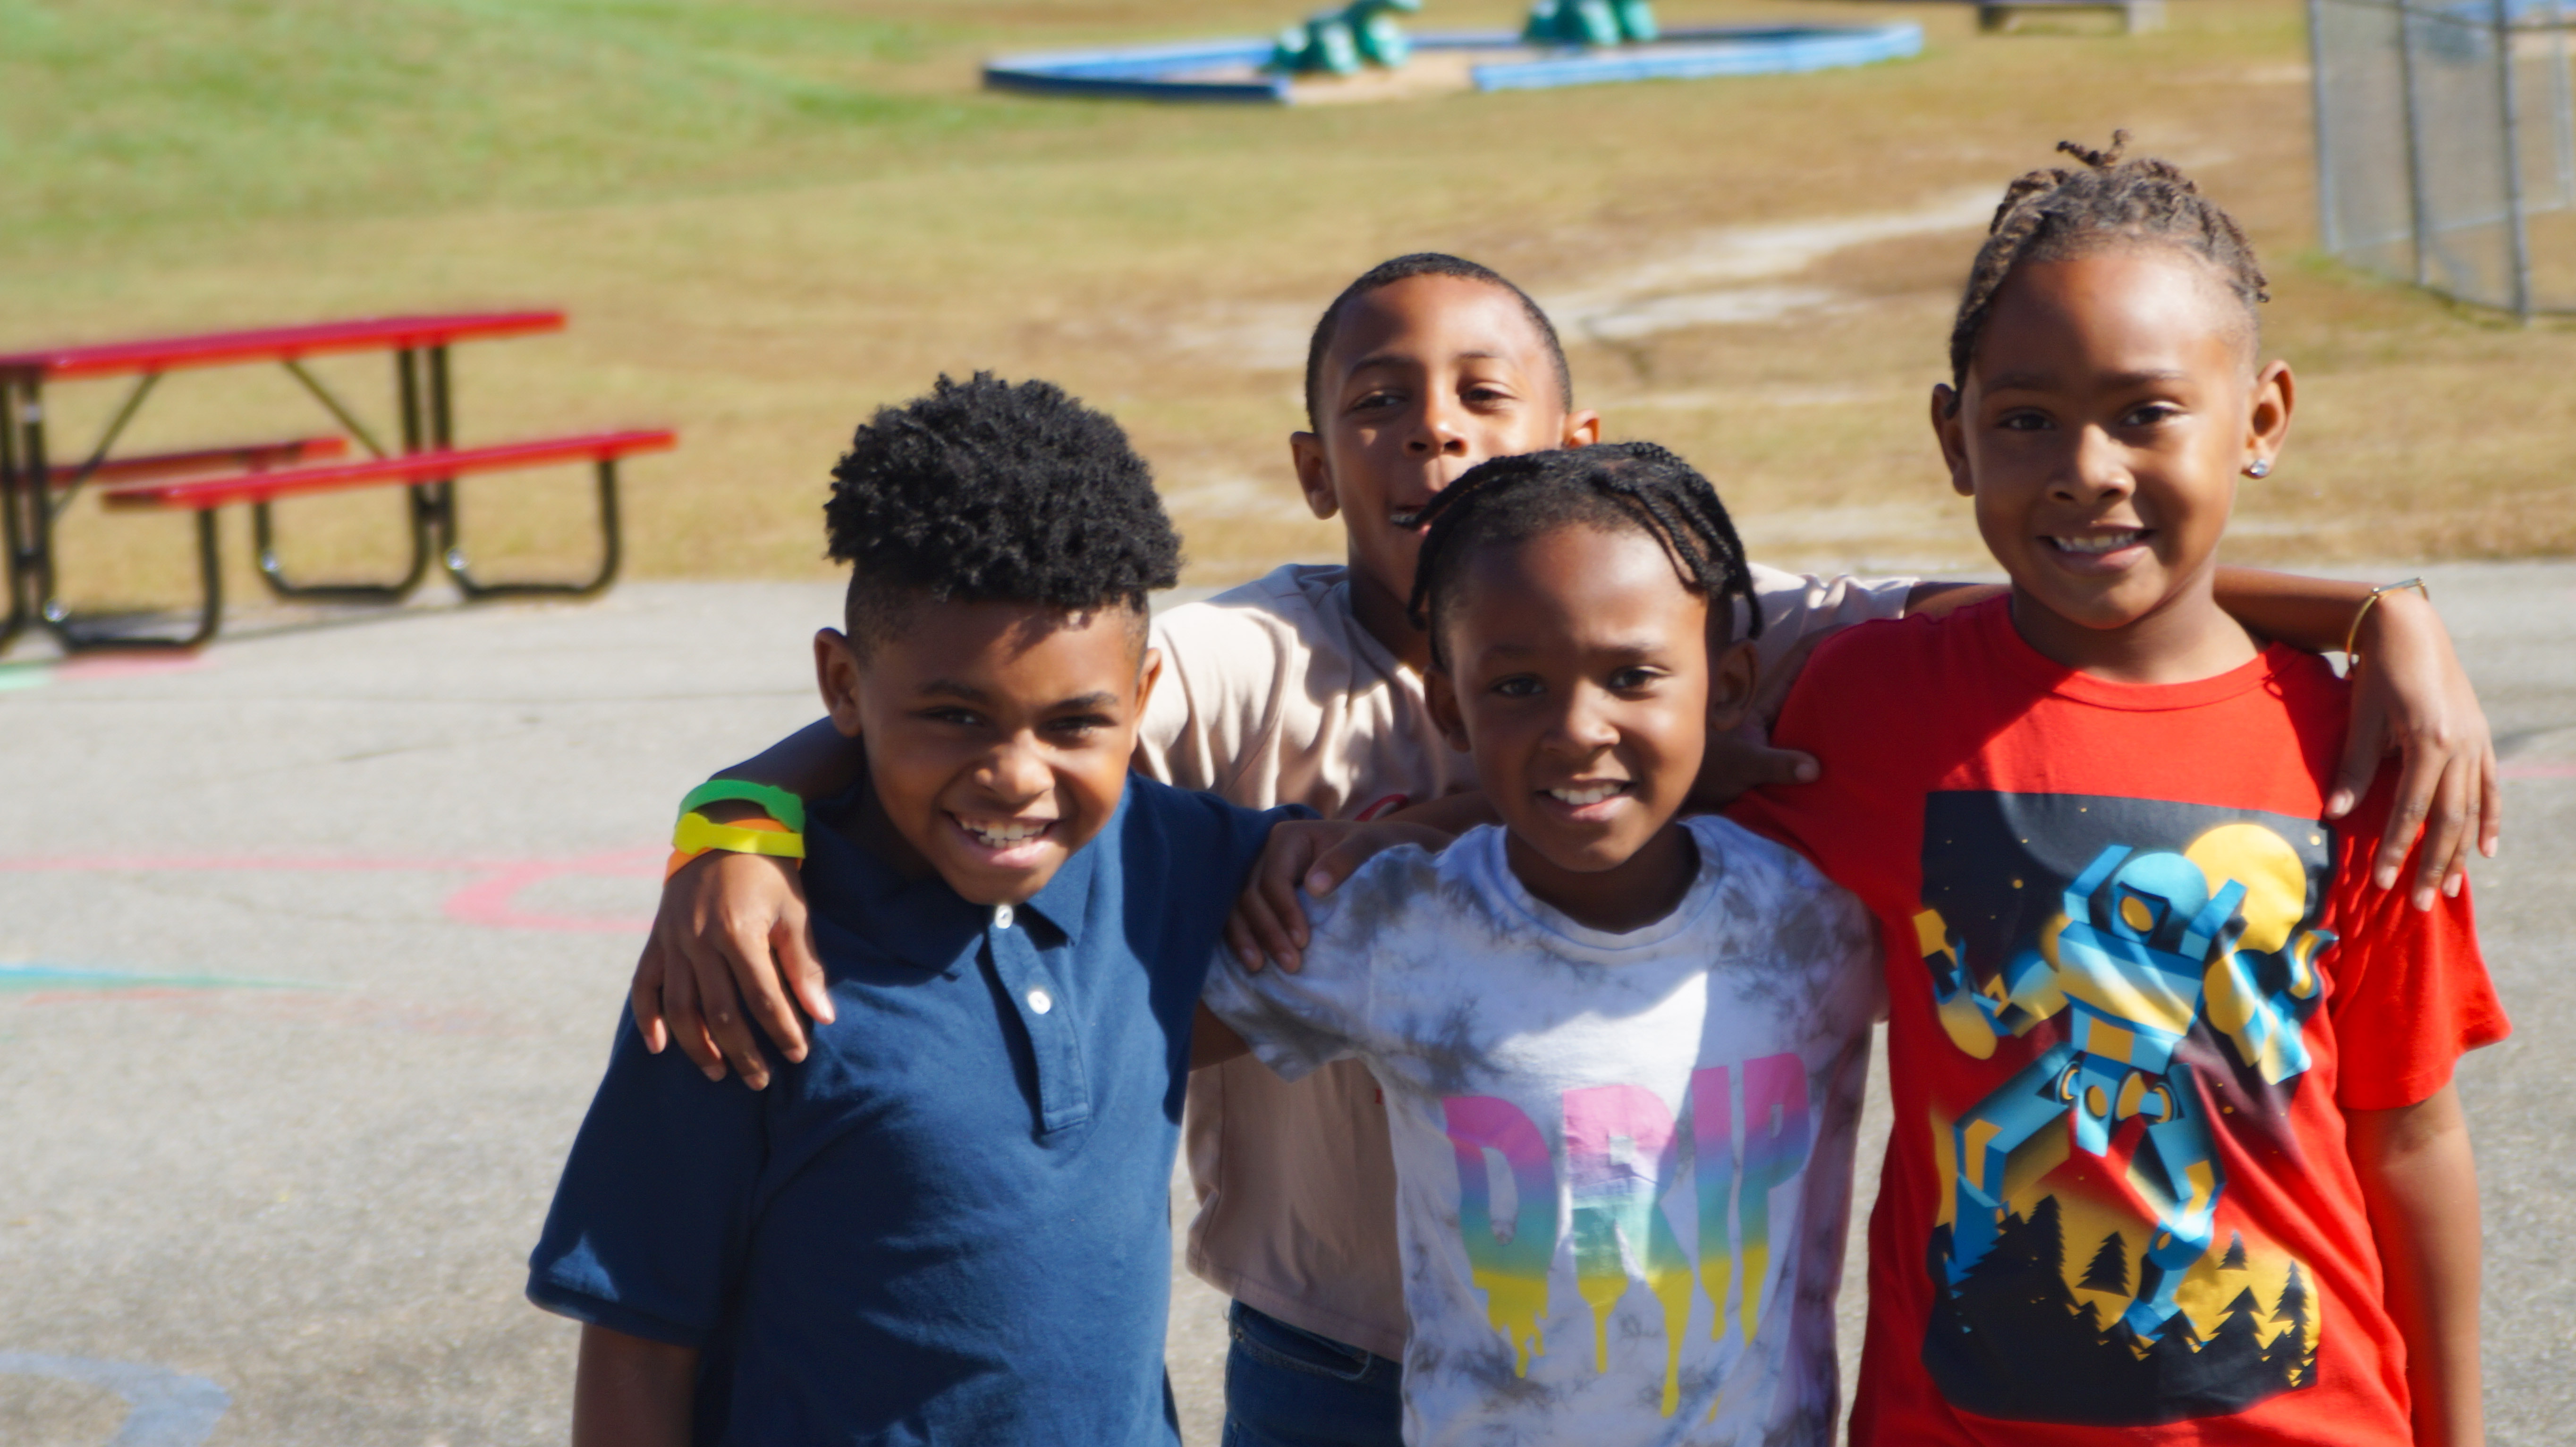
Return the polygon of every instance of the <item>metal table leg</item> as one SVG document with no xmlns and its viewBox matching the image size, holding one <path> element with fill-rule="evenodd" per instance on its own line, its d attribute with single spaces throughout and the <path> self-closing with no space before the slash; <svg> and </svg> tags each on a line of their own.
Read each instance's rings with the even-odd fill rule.
<svg viewBox="0 0 2576 1447">
<path fill-rule="evenodd" d="M 0 579 L 5 579 L 7 608 L 5 619 L 0 619 L 0 651 L 4 649 L 31 625 L 34 606 L 28 601 L 26 505 L 22 497 L 15 409 L 17 389 L 14 384 L 0 381 Z"/>
<path fill-rule="evenodd" d="M 50 472 L 46 446 L 41 382 L 21 383 L 13 416 L 19 438 L 17 502 L 22 515 L 18 521 L 17 581 L 27 612 L 44 618 L 53 605 L 53 568 L 51 548 L 53 511 L 48 491 Z"/>
<path fill-rule="evenodd" d="M 193 649 L 213 637 L 221 621 L 220 575 L 215 513 L 200 510 L 195 517 L 197 559 L 201 575 L 201 603 L 190 631 L 176 636 L 121 632 L 117 622 L 138 615 L 113 613 L 77 615 L 56 595 L 51 543 L 54 509 L 49 493 L 43 410 L 37 387 L 23 387 L 17 493 L 22 510 L 23 563 L 20 570 L 26 604 L 69 652 L 100 648 Z"/>
<path fill-rule="evenodd" d="M 407 519 L 411 536 L 411 557 L 405 573 L 390 582 L 297 582 L 288 576 L 278 550 L 271 502 L 251 504 L 254 557 L 263 581 L 273 594 L 286 598 L 318 602 L 392 604 L 407 598 L 425 579 L 436 548 L 432 537 L 439 523 L 436 490 L 425 485 L 406 488 Z M 422 412 L 416 352 L 406 348 L 394 353 L 405 455 L 422 451 Z M 373 455 L 384 457 L 384 451 L 339 401 L 307 373 L 290 363 L 289 368 Z"/>
<path fill-rule="evenodd" d="M 614 580 L 622 558 L 621 525 L 615 458 L 603 458 L 596 465 L 596 519 L 600 534 L 600 562 L 589 578 L 577 580 L 488 582 L 474 578 L 462 539 L 455 480 L 436 483 L 443 540 L 441 562 L 461 594 L 469 600 L 520 597 L 584 597 L 605 590 Z M 453 445 L 453 412 L 446 347 L 440 346 L 430 351 L 430 417 L 434 445 L 443 448 Z"/>
<path fill-rule="evenodd" d="M 126 630 L 131 620 L 166 617 L 163 610 L 110 611 L 75 614 L 47 589 L 39 599 L 40 616 L 68 653 L 102 649 L 153 650 L 184 650 L 197 648 L 213 638 L 219 630 L 222 610 L 221 575 L 216 512 L 205 508 L 194 512 L 195 550 L 200 576 L 200 600 L 192 621 L 179 633 L 137 633 Z"/>
<path fill-rule="evenodd" d="M 600 534 L 600 562 L 587 579 L 560 581 L 483 582 L 471 576 L 465 552 L 452 541 L 442 561 L 461 593 L 473 600 L 518 597 L 585 597 L 605 590 L 614 580 L 622 561 L 621 533 L 615 459 L 601 459 L 596 466 L 596 516 Z"/>
</svg>

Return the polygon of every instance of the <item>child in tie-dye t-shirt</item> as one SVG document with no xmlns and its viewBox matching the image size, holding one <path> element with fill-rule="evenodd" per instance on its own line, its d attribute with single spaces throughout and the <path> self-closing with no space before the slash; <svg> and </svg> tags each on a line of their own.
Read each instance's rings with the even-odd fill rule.
<svg viewBox="0 0 2576 1447">
<path fill-rule="evenodd" d="M 1627 1444 L 1829 1442 L 1838 1406 L 1832 1328 L 1871 1022 L 1880 1001 L 1874 937 L 1865 911 L 1795 854 L 1717 818 L 1678 819 L 1710 729 L 1729 727 L 1753 689 L 1749 644 L 1723 636 L 1748 581 L 1731 525 L 1706 480 L 1660 448 L 1634 443 L 1498 460 L 1477 467 L 1432 503 L 1415 602 L 1433 638 L 1430 709 L 1453 746 L 1467 748 L 1504 827 L 1473 830 L 1437 856 L 1411 846 L 1379 854 L 1328 900 L 1316 901 L 1302 971 L 1246 971 L 1228 955 L 1210 976 L 1199 1025 L 1202 1060 L 1243 1042 L 1285 1077 L 1357 1056 L 1382 1085 L 1394 1151 L 1408 1341 L 1404 1365 L 1405 1440 L 1414 1446 L 1497 1441 Z"/>
</svg>

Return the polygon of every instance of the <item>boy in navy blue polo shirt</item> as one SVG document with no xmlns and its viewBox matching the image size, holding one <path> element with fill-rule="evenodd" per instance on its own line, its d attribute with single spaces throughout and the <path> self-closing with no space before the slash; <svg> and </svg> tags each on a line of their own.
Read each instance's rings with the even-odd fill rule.
<svg viewBox="0 0 2576 1447">
<path fill-rule="evenodd" d="M 531 1299 L 585 1323 L 574 1409 L 575 1444 L 871 1442 L 1170 1444 L 1178 1436 L 1161 1368 L 1170 1273 L 1167 1192 L 1186 1078 L 1192 1010 L 1228 911 L 1275 818 L 1128 776 L 1137 726 L 1160 665 L 1147 643 L 1146 592 L 1175 582 L 1179 541 L 1118 426 L 1045 383 L 1006 384 L 981 374 L 875 416 L 838 466 L 828 514 L 832 557 L 854 564 L 846 624 L 815 638 L 819 684 L 836 726 L 865 744 L 868 779 L 812 812 L 803 875 L 838 1017 L 764 1093 L 711 1082 L 680 1054 L 651 1055 L 623 1020 L 604 1081 L 576 1141 L 530 1272 Z"/>
</svg>

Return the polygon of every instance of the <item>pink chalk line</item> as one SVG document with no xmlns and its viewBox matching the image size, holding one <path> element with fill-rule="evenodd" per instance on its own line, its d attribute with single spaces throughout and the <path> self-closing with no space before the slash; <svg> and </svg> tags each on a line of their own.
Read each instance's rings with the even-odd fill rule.
<svg viewBox="0 0 2576 1447">
<path fill-rule="evenodd" d="M 220 872 L 315 873 L 391 872 L 466 873 L 484 876 L 446 896 L 443 913 L 455 921 L 485 927 L 587 933 L 641 933 L 650 928 L 649 918 L 560 915 L 518 909 L 516 896 L 538 883 L 565 876 L 655 878 L 668 851 L 656 847 L 621 850 L 569 859 L 544 860 L 404 858 L 180 856 L 122 855 L 0 858 L 0 873 Z"/>
<path fill-rule="evenodd" d="M 2576 779 L 2576 761 L 2524 761 L 2503 763 L 2500 768 L 2500 776 L 2507 779 Z"/>
</svg>

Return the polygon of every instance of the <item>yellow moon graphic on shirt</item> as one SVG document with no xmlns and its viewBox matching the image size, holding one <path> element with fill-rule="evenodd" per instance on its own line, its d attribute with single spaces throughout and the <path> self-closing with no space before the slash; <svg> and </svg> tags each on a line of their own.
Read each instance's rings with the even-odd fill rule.
<svg viewBox="0 0 2576 1447">
<path fill-rule="evenodd" d="M 2214 889 L 2232 880 L 2248 890 L 2239 911 L 2246 927 L 2236 948 L 2266 955 L 2282 948 L 2307 911 L 2308 884 L 2305 866 L 2286 841 L 2263 825 L 2241 822 L 2215 827 L 2190 844 L 2184 856 L 2200 868 Z"/>
</svg>

